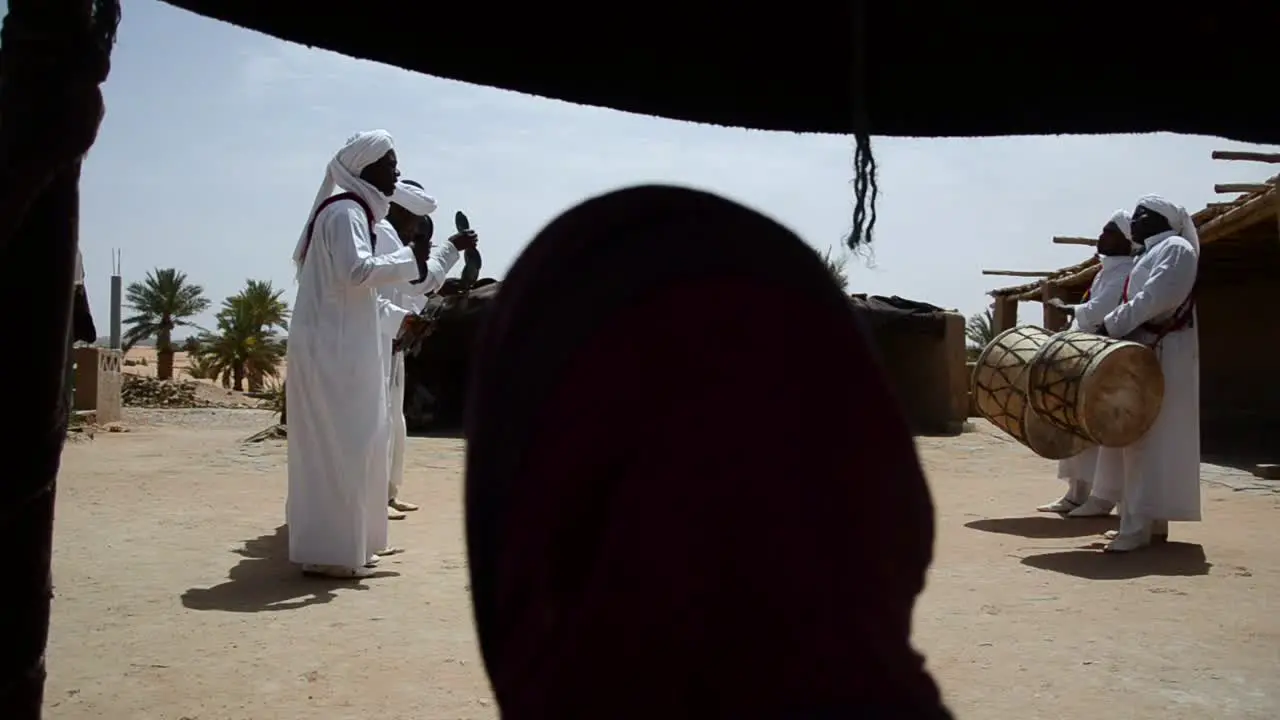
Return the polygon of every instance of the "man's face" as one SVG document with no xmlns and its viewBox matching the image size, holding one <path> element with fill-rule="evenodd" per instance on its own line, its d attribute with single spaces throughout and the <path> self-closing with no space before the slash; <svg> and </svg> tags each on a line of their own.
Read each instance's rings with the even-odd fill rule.
<svg viewBox="0 0 1280 720">
<path fill-rule="evenodd" d="M 1131 229 L 1135 242 L 1141 242 L 1152 236 L 1171 229 L 1167 220 L 1160 213 L 1139 204 L 1132 215 Z"/>
<path fill-rule="evenodd" d="M 393 204 L 387 218 L 404 244 L 417 243 L 424 243 L 430 240 L 433 228 L 429 218 L 417 216 L 397 205 Z"/>
<path fill-rule="evenodd" d="M 427 217 L 411 216 L 412 220 L 408 234 L 416 244 L 428 244 L 432 236 L 434 228 L 433 222 Z"/>
<path fill-rule="evenodd" d="M 383 157 L 366 167 L 360 174 L 360 178 L 372 185 L 388 197 L 393 196 L 399 176 L 397 157 L 394 150 L 390 150 Z"/>
<path fill-rule="evenodd" d="M 1131 243 L 1115 223 L 1108 223 L 1103 229 L 1098 239 L 1098 253 L 1107 256 L 1122 256 L 1131 254 Z"/>
</svg>

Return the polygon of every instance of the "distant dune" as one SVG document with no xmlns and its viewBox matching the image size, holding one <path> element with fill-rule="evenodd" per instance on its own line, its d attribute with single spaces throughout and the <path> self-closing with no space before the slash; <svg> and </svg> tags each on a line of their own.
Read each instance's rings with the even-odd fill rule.
<svg viewBox="0 0 1280 720">
<path fill-rule="evenodd" d="M 156 350 L 153 344 L 145 346 L 140 343 L 131 348 L 125 357 L 126 366 L 124 372 L 135 375 L 155 377 L 157 364 Z M 179 351 L 174 354 L 174 379 L 183 380 L 193 380 L 188 371 L 189 365 L 187 353 Z M 286 364 L 283 360 L 280 365 L 280 376 L 275 382 L 283 381 L 286 374 Z M 196 380 L 214 385 L 220 384 L 212 380 Z"/>
</svg>

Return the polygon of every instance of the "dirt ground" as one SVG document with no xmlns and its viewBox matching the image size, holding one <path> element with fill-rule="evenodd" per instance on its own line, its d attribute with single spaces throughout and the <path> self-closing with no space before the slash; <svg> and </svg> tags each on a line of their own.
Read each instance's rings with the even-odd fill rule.
<svg viewBox="0 0 1280 720">
<path fill-rule="evenodd" d="M 272 423 L 265 411 L 209 410 L 128 411 L 125 431 L 67 443 L 60 482 L 55 562 L 56 600 L 48 660 L 47 717 L 57 719 L 163 720 L 409 718 L 430 720 L 497 718 L 474 641 L 467 594 L 461 511 L 461 440 L 413 438 L 409 441 L 405 497 L 424 506 L 392 526 L 393 540 L 409 552 L 384 560 L 385 575 L 356 584 L 301 579 L 287 563 L 282 521 L 286 471 L 283 442 L 243 445 L 239 441 Z M 1030 509 L 1060 492 L 1052 463 L 1038 459 L 979 422 L 975 431 L 956 437 L 919 439 L 937 505 L 939 536 L 929 586 L 917 608 L 916 639 L 958 717 L 996 720 L 1087 717 L 1219 720 L 1280 717 L 1280 554 L 1267 549 L 1275 534 L 1280 487 L 1234 470 L 1204 466 L 1206 523 L 1174 526 L 1170 545 L 1131 556 L 1105 556 L 1091 548 L 1111 523 L 1036 517 Z"/>
</svg>

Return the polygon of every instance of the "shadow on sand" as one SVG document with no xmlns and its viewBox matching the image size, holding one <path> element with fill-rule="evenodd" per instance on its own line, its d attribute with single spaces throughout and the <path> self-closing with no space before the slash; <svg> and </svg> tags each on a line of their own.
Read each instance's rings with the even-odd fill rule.
<svg viewBox="0 0 1280 720">
<path fill-rule="evenodd" d="M 1154 545 L 1134 552 L 1113 554 L 1101 552 L 1104 543 L 1100 542 L 1086 548 L 1033 555 L 1023 558 L 1021 564 L 1038 569 L 1052 571 L 1088 580 L 1129 580 L 1144 577 L 1186 577 L 1207 575 L 1213 565 L 1207 561 L 1203 547 L 1198 544 L 1173 542 Z"/>
<path fill-rule="evenodd" d="M 973 521 L 965 524 L 966 528 L 993 533 L 1018 536 L 1033 539 L 1076 538 L 1098 535 L 1118 527 L 1118 518 L 1111 516 L 1096 518 L 1076 518 L 1070 519 L 1055 515 L 1043 514 L 1037 516 L 1006 518 L 991 518 Z"/>
<path fill-rule="evenodd" d="M 361 579 L 344 580 L 306 577 L 288 559 L 288 529 L 283 524 L 271 534 L 245 541 L 243 547 L 231 551 L 242 557 L 229 571 L 227 581 L 208 588 L 191 588 L 182 594 L 181 601 L 187 609 L 232 612 L 254 612 L 287 610 L 329 602 L 335 598 L 337 590 L 367 590 Z M 399 576 L 394 572 L 379 572 L 366 579 Z"/>
</svg>

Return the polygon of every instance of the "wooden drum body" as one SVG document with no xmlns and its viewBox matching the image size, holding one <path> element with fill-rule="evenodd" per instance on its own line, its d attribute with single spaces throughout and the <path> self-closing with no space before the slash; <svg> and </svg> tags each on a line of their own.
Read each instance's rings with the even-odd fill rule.
<svg viewBox="0 0 1280 720">
<path fill-rule="evenodd" d="M 1029 373 L 1032 361 L 1053 335 L 1039 327 L 1025 325 L 1015 327 L 996 336 L 977 359 L 971 381 L 971 390 L 976 408 L 981 415 L 1037 454 L 1048 459 L 1062 459 L 1076 455 L 1094 444 L 1077 434 L 1057 426 L 1033 411 L 1027 396 Z"/>
<path fill-rule="evenodd" d="M 1028 377 L 1028 399 L 1034 411 L 1058 428 L 1105 447 L 1124 447 L 1140 439 L 1155 422 L 1161 407 L 1164 389 L 1164 380 L 1158 356 L 1152 349 L 1138 343 L 1099 336 L 1080 331 L 1067 331 L 1053 336 L 1031 361 Z"/>
</svg>

